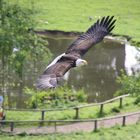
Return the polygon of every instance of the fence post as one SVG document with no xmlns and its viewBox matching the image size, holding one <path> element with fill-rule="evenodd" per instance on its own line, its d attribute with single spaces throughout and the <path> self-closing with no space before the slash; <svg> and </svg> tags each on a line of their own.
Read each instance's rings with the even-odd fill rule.
<svg viewBox="0 0 140 140">
<path fill-rule="evenodd" d="M 122 108 L 122 102 L 123 98 L 120 98 L 120 103 L 119 108 Z"/>
<path fill-rule="evenodd" d="M 14 122 L 11 122 L 10 125 L 10 131 L 12 132 L 14 129 Z"/>
<path fill-rule="evenodd" d="M 101 116 L 103 112 L 103 108 L 104 104 L 101 104 L 100 107 L 100 114 Z"/>
<path fill-rule="evenodd" d="M 41 120 L 44 120 L 45 111 L 43 109 L 41 112 Z"/>
<path fill-rule="evenodd" d="M 76 112 L 75 119 L 78 119 L 79 117 L 79 108 L 77 106 L 75 109 Z"/>
<path fill-rule="evenodd" d="M 54 122 L 55 132 L 56 134 L 57 130 L 57 126 L 56 122 Z"/>
<path fill-rule="evenodd" d="M 94 123 L 94 131 L 96 132 L 98 128 L 97 124 L 97 120 L 95 120 Z"/>
<path fill-rule="evenodd" d="M 40 126 L 41 125 L 45 124 L 43 123 L 45 114 L 45 111 L 43 109 L 41 112 L 41 118 L 42 122 L 40 122 Z"/>
<path fill-rule="evenodd" d="M 123 126 L 127 125 L 126 124 L 126 116 L 123 116 L 122 125 Z"/>
</svg>

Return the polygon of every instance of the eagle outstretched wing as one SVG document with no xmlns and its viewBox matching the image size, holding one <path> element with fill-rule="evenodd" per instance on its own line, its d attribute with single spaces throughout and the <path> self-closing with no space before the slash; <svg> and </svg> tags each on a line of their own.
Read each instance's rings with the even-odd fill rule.
<svg viewBox="0 0 140 140">
<path fill-rule="evenodd" d="M 112 31 L 115 26 L 114 24 L 116 20 L 113 20 L 114 16 L 106 16 L 108 17 L 104 17 L 100 20 L 96 20 L 98 21 L 88 29 L 85 33 L 78 37 L 78 39 L 73 42 L 68 49 L 67 48 L 66 54 L 69 53 L 76 54 L 74 53 L 80 54 L 81 57 L 94 45 L 101 41 L 102 41 L 102 39 Z"/>
<path fill-rule="evenodd" d="M 78 37 L 69 47 L 66 51 L 66 52 L 59 56 L 48 66 L 44 72 L 38 79 L 36 83 L 36 87 L 39 89 L 44 89 L 53 88 L 57 86 L 59 81 L 61 81 L 62 78 L 67 71 L 72 68 L 76 66 L 75 61 L 80 58 L 94 45 L 103 40 L 104 37 L 110 33 L 115 26 L 114 24 L 116 20 L 112 19 L 115 17 L 113 16 L 106 16 L 108 17 L 104 17 L 100 20 L 96 20 L 98 21 L 93 25 L 83 34 Z"/>
</svg>

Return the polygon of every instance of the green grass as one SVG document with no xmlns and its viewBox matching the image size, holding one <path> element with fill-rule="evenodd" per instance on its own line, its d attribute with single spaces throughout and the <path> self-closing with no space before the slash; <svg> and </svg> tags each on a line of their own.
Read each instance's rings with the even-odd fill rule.
<svg viewBox="0 0 140 140">
<path fill-rule="evenodd" d="M 80 109 L 79 119 L 88 119 L 102 117 L 110 116 L 119 114 L 124 113 L 139 111 L 140 107 L 139 105 L 135 105 L 134 103 L 135 99 L 134 97 L 126 97 L 123 101 L 123 108 L 120 109 L 119 106 L 119 100 L 108 104 L 104 105 L 103 115 L 101 115 L 99 114 L 100 106 L 89 107 Z M 40 120 L 41 118 L 41 112 L 32 112 L 14 111 L 6 111 L 6 119 L 9 120 Z M 56 111 L 46 112 L 45 115 L 45 120 L 59 120 L 70 119 L 74 119 L 75 117 L 75 110 L 66 110 L 62 111 Z"/>
<path fill-rule="evenodd" d="M 37 29 L 61 30 L 64 31 L 85 31 L 91 25 L 100 17 L 101 17 L 109 15 L 114 15 L 117 20 L 115 30 L 114 28 L 113 33 L 123 35 L 127 35 L 133 37 L 134 42 L 135 41 L 140 41 L 140 31 L 139 33 L 140 27 L 140 9 L 140 1 L 138 0 L 107 0 L 109 1 L 103 0 L 37 0 L 11 0 L 8 1 L 14 3 L 14 2 L 18 3 L 23 6 L 30 7 L 34 7 L 32 8 L 37 9 L 38 13 L 35 17 L 36 21 L 38 22 L 38 25 Z M 90 22 L 89 17 L 93 18 Z"/>
<path fill-rule="evenodd" d="M 0 134 L 0 138 L 6 140 L 31 140 L 29 139 L 38 140 L 125 140 L 140 140 L 140 124 L 135 124 L 137 125 L 132 125 L 124 127 L 116 126 L 112 128 L 108 129 L 101 129 L 97 132 L 93 132 L 89 133 L 85 132 L 81 132 L 66 134 L 55 134 L 49 135 L 31 136 L 27 135 L 17 136 L 10 136 L 2 134 Z"/>
</svg>

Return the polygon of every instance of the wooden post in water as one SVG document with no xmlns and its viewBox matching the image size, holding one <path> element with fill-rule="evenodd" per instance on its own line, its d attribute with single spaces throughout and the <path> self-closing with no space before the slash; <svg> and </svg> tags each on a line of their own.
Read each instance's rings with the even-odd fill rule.
<svg viewBox="0 0 140 140">
<path fill-rule="evenodd" d="M 122 104 L 123 98 L 120 98 L 120 103 L 119 108 L 122 108 Z"/>
<path fill-rule="evenodd" d="M 76 112 L 75 119 L 78 119 L 79 117 L 79 108 L 77 106 L 75 109 Z"/>
<path fill-rule="evenodd" d="M 11 122 L 10 125 L 10 131 L 12 132 L 14 129 L 14 122 Z"/>
</svg>

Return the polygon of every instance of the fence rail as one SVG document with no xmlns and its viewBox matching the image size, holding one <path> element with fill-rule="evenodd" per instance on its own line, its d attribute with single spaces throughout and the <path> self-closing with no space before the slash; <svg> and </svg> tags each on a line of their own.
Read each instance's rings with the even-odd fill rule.
<svg viewBox="0 0 140 140">
<path fill-rule="evenodd" d="M 50 123 L 48 124 L 52 123 L 55 125 L 51 127 L 54 127 L 55 132 L 59 131 L 58 130 L 57 127 L 60 126 L 60 123 L 65 123 L 66 126 L 66 123 L 75 123 L 82 122 L 80 123 L 85 122 L 94 122 L 93 131 L 97 131 L 99 128 L 99 123 L 97 122 L 103 121 L 110 120 L 110 121 L 114 119 L 122 118 L 121 122 L 119 123 L 123 126 L 125 126 L 127 124 L 126 121 L 127 117 L 137 115 L 139 115 L 138 121 L 140 118 L 140 111 L 137 112 L 129 113 L 121 115 L 113 116 L 114 117 L 109 117 L 94 119 L 85 119 L 69 120 L 43 120 L 43 123 Z M 10 125 L 10 131 L 13 132 L 15 127 L 15 124 L 18 123 L 31 123 L 31 124 L 36 122 L 37 123 L 42 123 L 42 120 L 21 120 L 17 121 L 16 119 L 16 121 L 12 120 L 3 120 L 5 121 L 0 121 L 0 123 L 9 123 Z M 59 122 L 59 126 L 58 124 Z"/>
<path fill-rule="evenodd" d="M 36 123 L 43 124 L 47 123 L 49 124 L 53 124 L 53 126 L 49 126 L 53 128 L 54 128 L 54 132 L 59 132 L 63 130 L 58 128 L 64 125 L 61 124 L 65 124 L 65 127 L 67 123 L 79 123 L 90 122 L 89 125 L 92 123 L 93 123 L 92 128 L 92 130 L 96 131 L 101 127 L 100 122 L 104 122 L 108 120 L 111 121 L 114 119 L 120 119 L 119 122 L 120 120 L 119 125 L 120 123 L 123 127 L 124 126 L 126 125 L 128 121 L 126 120 L 131 116 L 138 115 L 139 117 L 137 120 L 139 120 L 140 119 L 140 115 L 140 111 L 132 113 L 122 114 L 124 115 L 119 115 L 111 117 L 100 118 L 94 119 L 79 119 L 79 110 L 82 108 L 94 106 L 100 106 L 100 114 L 101 112 L 102 114 L 104 105 L 112 102 L 118 100 L 120 100 L 119 105 L 120 109 L 123 105 L 123 98 L 127 97 L 130 95 L 128 94 L 120 96 L 119 96 L 115 98 L 102 102 L 98 103 L 94 103 L 86 105 L 82 105 L 74 107 L 69 108 L 65 108 L 47 109 L 6 109 L 4 110 L 21 111 L 37 111 L 41 112 L 41 120 L 6 120 L 0 121 L 1 125 L 2 123 L 6 123 L 9 124 L 10 130 L 10 132 L 14 132 L 15 127 L 17 124 L 24 123 Z M 68 110 L 70 109 L 74 109 L 76 111 L 75 115 L 75 119 L 71 120 L 45 120 L 45 112 L 48 111 L 57 111 Z M 84 125 L 83 128 L 84 130 Z"/>
<path fill-rule="evenodd" d="M 109 100 L 104 101 L 99 103 L 94 103 L 85 105 L 77 106 L 79 108 L 83 108 L 93 106 L 101 105 L 104 104 L 102 105 L 109 103 L 110 103 L 116 100 L 121 99 L 122 100 L 124 98 L 129 96 L 131 94 L 127 94 L 113 98 Z M 121 100 L 121 104 L 122 106 L 122 102 Z"/>
<path fill-rule="evenodd" d="M 41 120 L 43 121 L 45 117 L 45 113 L 49 111 L 56 111 L 71 110 L 75 110 L 75 119 L 76 119 L 80 118 L 79 113 L 80 109 L 83 108 L 94 106 L 100 106 L 100 111 L 99 111 L 102 116 L 104 105 L 112 102 L 118 100 L 120 100 L 119 105 L 120 108 L 122 108 L 123 104 L 123 98 L 127 97 L 130 95 L 128 94 L 125 95 L 119 96 L 103 102 L 98 103 L 94 103 L 83 105 L 76 106 L 74 107 L 66 108 L 62 108 L 46 109 L 11 109 L 5 108 L 5 110 L 14 111 L 30 111 L 37 112 L 41 112 Z"/>
</svg>

